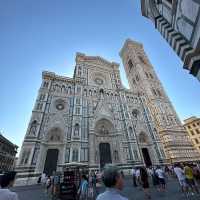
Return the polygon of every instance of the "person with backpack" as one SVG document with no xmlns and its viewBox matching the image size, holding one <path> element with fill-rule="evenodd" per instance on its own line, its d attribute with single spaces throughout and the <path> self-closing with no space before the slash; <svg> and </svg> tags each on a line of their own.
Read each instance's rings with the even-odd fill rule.
<svg viewBox="0 0 200 200">
<path fill-rule="evenodd" d="M 162 170 L 160 166 L 158 166 L 155 172 L 157 174 L 159 182 L 159 185 L 160 191 L 165 191 L 166 184 L 165 177 L 165 173 L 163 169 Z"/>
<path fill-rule="evenodd" d="M 82 175 L 81 182 L 78 192 L 79 198 L 79 200 L 87 200 L 88 196 L 88 188 L 89 184 L 88 186 L 88 180 L 86 176 L 87 175 Z"/>
<path fill-rule="evenodd" d="M 53 196 L 57 196 L 59 192 L 60 181 L 60 177 L 57 172 L 53 171 L 52 182 L 52 194 Z"/>
<path fill-rule="evenodd" d="M 159 185 L 159 178 L 157 174 L 156 175 L 156 170 L 153 166 L 152 171 L 152 176 L 151 174 L 152 178 L 153 187 L 154 185 L 157 189 L 158 191 L 159 187 L 158 189 Z"/>
</svg>

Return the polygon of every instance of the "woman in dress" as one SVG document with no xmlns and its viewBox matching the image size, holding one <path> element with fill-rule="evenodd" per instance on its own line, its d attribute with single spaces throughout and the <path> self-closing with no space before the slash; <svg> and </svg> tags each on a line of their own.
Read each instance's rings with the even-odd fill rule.
<svg viewBox="0 0 200 200">
<path fill-rule="evenodd" d="M 149 188 L 148 175 L 147 170 L 143 167 L 141 167 L 140 170 L 140 181 L 142 185 L 143 191 L 144 189 L 145 199 L 149 199 L 147 200 L 151 199 Z"/>
</svg>

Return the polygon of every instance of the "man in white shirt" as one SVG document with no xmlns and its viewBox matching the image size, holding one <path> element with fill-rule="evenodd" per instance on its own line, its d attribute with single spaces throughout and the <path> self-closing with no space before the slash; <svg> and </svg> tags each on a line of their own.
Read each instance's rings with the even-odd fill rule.
<svg viewBox="0 0 200 200">
<path fill-rule="evenodd" d="M 97 200 L 128 200 L 127 198 L 123 197 L 120 193 L 123 188 L 124 184 L 124 181 L 122 176 L 117 167 L 112 165 L 109 165 L 105 167 L 102 177 L 102 180 L 104 184 L 106 187 L 106 191 L 103 193 L 99 195 L 98 194 Z"/>
<path fill-rule="evenodd" d="M 4 174 L 1 177 L 1 181 L 0 196 L 0 200 L 19 200 L 17 194 L 14 192 L 12 192 L 8 189 L 13 186 L 15 180 L 16 172 L 8 172 Z"/>
<path fill-rule="evenodd" d="M 163 170 L 162 171 L 161 167 L 158 166 L 155 172 L 157 175 L 159 179 L 160 190 L 163 190 L 164 192 L 166 183 L 165 180 L 165 174 Z"/>
<path fill-rule="evenodd" d="M 133 186 L 136 187 L 137 187 L 136 178 L 136 169 L 134 168 L 132 168 L 132 172 L 133 182 Z"/>
<path fill-rule="evenodd" d="M 183 192 L 187 192 L 188 191 L 188 187 L 186 182 L 186 178 L 184 172 L 183 168 L 182 170 L 179 164 L 176 164 L 174 167 L 174 172 L 176 175 L 179 181 L 182 191 Z"/>
<path fill-rule="evenodd" d="M 136 170 L 136 174 L 135 174 L 138 185 L 140 185 L 140 171 L 139 166 Z"/>
</svg>

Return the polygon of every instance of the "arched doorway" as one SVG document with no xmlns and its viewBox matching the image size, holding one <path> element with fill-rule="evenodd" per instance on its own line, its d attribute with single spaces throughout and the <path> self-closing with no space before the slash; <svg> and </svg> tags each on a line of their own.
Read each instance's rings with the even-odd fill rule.
<svg viewBox="0 0 200 200">
<path fill-rule="evenodd" d="M 110 144 L 108 143 L 101 143 L 99 144 L 100 160 L 100 168 L 102 168 L 106 165 L 104 164 L 112 163 L 111 155 Z"/>
<path fill-rule="evenodd" d="M 144 160 L 146 167 L 152 166 L 152 164 L 150 156 L 147 148 L 142 148 L 142 152 Z"/>
<path fill-rule="evenodd" d="M 44 173 L 47 175 L 52 175 L 53 171 L 56 171 L 58 158 L 59 150 L 57 149 L 48 149 L 47 153 L 46 158 L 44 169 Z"/>
</svg>

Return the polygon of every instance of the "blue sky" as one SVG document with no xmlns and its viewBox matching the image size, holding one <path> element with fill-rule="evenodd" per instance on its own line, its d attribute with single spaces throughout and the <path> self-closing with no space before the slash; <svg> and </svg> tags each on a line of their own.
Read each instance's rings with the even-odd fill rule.
<svg viewBox="0 0 200 200">
<path fill-rule="evenodd" d="M 1 93 L 0 104 L 0 129 L 8 139 L 20 146 L 23 140 L 37 94 L 39 88 L 41 83 L 41 74 L 43 70 L 49 70 L 61 75 L 72 76 L 75 63 L 75 52 L 82 52 L 89 55 L 99 55 L 110 61 L 121 62 L 119 52 L 125 40 L 129 38 L 143 43 L 146 52 L 158 75 L 178 114 L 182 120 L 193 115 L 200 116 L 199 101 L 200 103 L 200 83 L 186 71 L 182 69 L 182 62 L 171 49 L 150 21 L 140 15 L 140 0 L 134 0 L 73 0 L 7 0 L 1 1 L 0 8 L 0 89 Z M 121 66 L 121 75 L 124 85 L 128 86 L 122 63 Z"/>
</svg>

